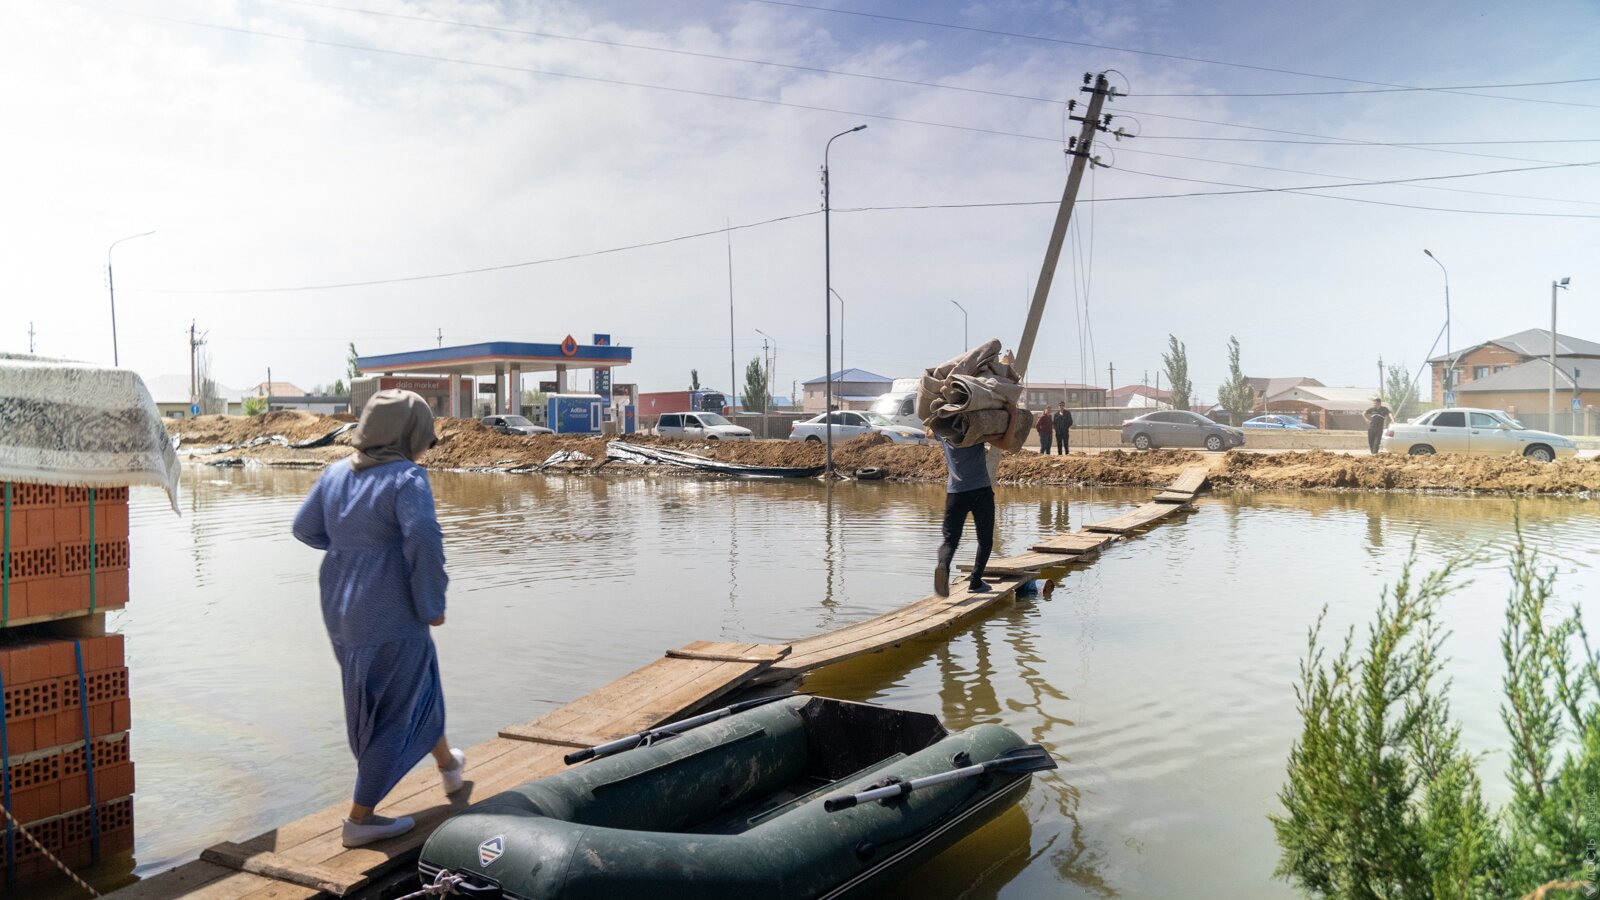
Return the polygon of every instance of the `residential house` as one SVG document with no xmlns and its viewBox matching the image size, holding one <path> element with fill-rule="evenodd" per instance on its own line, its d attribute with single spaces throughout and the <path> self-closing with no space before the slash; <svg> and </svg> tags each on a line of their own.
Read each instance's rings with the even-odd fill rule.
<svg viewBox="0 0 1600 900">
<path fill-rule="evenodd" d="M 821 412 L 825 410 L 827 385 L 831 379 L 834 407 L 840 409 L 868 409 L 877 398 L 891 389 L 893 379 L 855 368 L 833 373 L 830 377 L 817 377 L 803 383 L 803 408 L 808 411 Z"/>
<path fill-rule="evenodd" d="M 1109 393 L 1108 403 L 1110 407 L 1133 409 L 1171 409 L 1172 392 L 1141 385 L 1128 385 L 1116 388 Z"/>
<path fill-rule="evenodd" d="M 1329 387 L 1310 379 L 1303 379 L 1302 383 L 1294 384 L 1266 397 L 1264 406 L 1268 412 L 1298 415 L 1304 420 L 1323 429 L 1362 430 L 1365 426 L 1364 411 L 1371 407 L 1373 398 L 1378 395 L 1377 389 L 1356 387 Z"/>
<path fill-rule="evenodd" d="M 1027 381 L 1022 396 L 1023 405 L 1032 410 L 1041 410 L 1047 407 L 1054 409 L 1064 401 L 1069 409 L 1107 407 L 1107 390 L 1091 385 L 1072 383 L 1054 383 Z"/>
<path fill-rule="evenodd" d="M 190 375 L 169 374 L 143 380 L 161 416 L 168 418 L 184 418 L 190 416 L 192 404 Z M 239 415 L 243 413 L 243 397 L 245 392 L 213 382 L 217 399 L 213 405 L 202 404 L 201 414 L 216 414 Z"/>
<path fill-rule="evenodd" d="M 1473 405 L 1500 408 L 1511 405 L 1544 411 L 1549 398 L 1533 396 L 1541 385 L 1547 396 L 1549 377 L 1548 358 L 1552 349 L 1550 330 L 1534 328 L 1440 355 L 1429 360 L 1432 370 L 1432 397 L 1436 403 L 1444 404 L 1444 372 L 1453 365 L 1458 404 L 1467 404 L 1466 394 L 1474 395 Z M 1591 369 L 1600 370 L 1600 343 L 1557 334 L 1555 344 L 1557 367 L 1566 371 Z M 1569 409 L 1573 398 L 1571 382 L 1557 375 L 1557 409 Z M 1522 367 L 1529 373 L 1470 388 L 1475 382 Z"/>
</svg>

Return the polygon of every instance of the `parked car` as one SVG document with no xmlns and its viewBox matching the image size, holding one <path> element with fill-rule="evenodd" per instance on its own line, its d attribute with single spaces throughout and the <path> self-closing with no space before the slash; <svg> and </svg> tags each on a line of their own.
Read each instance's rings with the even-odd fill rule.
<svg viewBox="0 0 1600 900">
<path fill-rule="evenodd" d="M 1549 462 L 1560 456 L 1576 455 L 1576 444 L 1568 438 L 1554 434 L 1530 429 L 1499 411 L 1467 408 L 1448 408 L 1430 412 L 1408 423 L 1391 425 L 1385 432 L 1380 445 L 1383 452 L 1429 455 L 1437 453 L 1453 453 L 1475 455 L 1519 455 L 1542 462 Z"/>
<path fill-rule="evenodd" d="M 1192 447 L 1220 451 L 1240 446 L 1245 443 L 1245 435 L 1240 429 L 1222 425 L 1194 412 L 1179 410 L 1167 410 L 1148 413 L 1124 422 L 1121 431 L 1121 443 L 1142 450 L 1164 447 Z"/>
<path fill-rule="evenodd" d="M 686 412 L 660 415 L 655 432 L 660 436 L 695 440 L 716 441 L 720 440 L 735 441 L 753 441 L 753 434 L 749 429 L 736 425 L 721 415 L 713 412 Z"/>
<path fill-rule="evenodd" d="M 492 415 L 483 417 L 480 421 L 484 425 L 502 434 L 519 434 L 524 435 L 553 434 L 552 429 L 535 424 L 525 417 L 518 415 Z"/>
<path fill-rule="evenodd" d="M 1317 430 L 1317 427 L 1306 422 L 1295 416 L 1276 414 L 1268 414 L 1249 419 L 1242 423 L 1241 428 L 1258 428 L 1288 430 Z"/>
<path fill-rule="evenodd" d="M 926 440 L 921 429 L 904 425 L 895 424 L 893 420 L 875 413 L 854 411 L 836 411 L 830 414 L 820 414 L 807 421 L 791 423 L 790 440 L 823 442 L 826 429 L 826 421 L 831 415 L 833 437 L 835 441 L 847 440 L 867 433 L 880 433 L 899 443 L 920 443 Z"/>
</svg>

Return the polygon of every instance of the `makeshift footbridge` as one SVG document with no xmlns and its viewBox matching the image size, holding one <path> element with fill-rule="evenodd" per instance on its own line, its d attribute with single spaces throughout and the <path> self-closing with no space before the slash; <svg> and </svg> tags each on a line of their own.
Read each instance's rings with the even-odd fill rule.
<svg viewBox="0 0 1600 900">
<path fill-rule="evenodd" d="M 1192 467 L 1148 502 L 1122 515 L 1040 541 L 1018 556 L 991 560 L 986 570 L 992 589 L 973 593 L 959 580 L 948 597 L 930 596 L 902 608 L 831 631 L 784 644 L 695 642 L 674 650 L 623 677 L 532 721 L 503 728 L 497 737 L 468 749 L 470 789 L 446 798 L 431 767 L 424 767 L 402 781 L 378 810 L 382 815 L 414 817 L 417 827 L 407 834 L 369 847 L 347 849 L 341 845 L 341 823 L 347 807 L 339 804 L 239 843 L 226 842 L 206 849 L 198 859 L 113 893 L 118 900 L 183 897 L 195 900 L 255 900 L 344 896 L 366 892 L 412 861 L 433 829 L 472 802 L 564 768 L 563 754 L 682 718 L 738 691 L 801 678 L 808 672 L 957 627 L 1014 598 L 1020 586 L 1041 579 L 1052 580 L 1093 557 L 1110 544 L 1180 513 L 1206 485 L 1206 468 Z"/>
</svg>

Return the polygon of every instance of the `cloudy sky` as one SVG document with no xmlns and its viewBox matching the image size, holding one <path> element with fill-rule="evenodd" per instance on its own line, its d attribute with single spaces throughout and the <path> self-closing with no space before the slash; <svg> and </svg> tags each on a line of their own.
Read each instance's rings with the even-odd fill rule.
<svg viewBox="0 0 1600 900">
<path fill-rule="evenodd" d="M 819 173 L 826 139 L 859 123 L 870 127 L 833 143 L 833 285 L 845 299 L 845 364 L 907 377 L 961 349 L 964 304 L 972 337 L 1016 342 L 1066 174 L 1064 107 L 1086 71 L 1113 70 L 1115 123 L 1139 137 L 1101 145 L 1052 293 L 1030 375 L 1037 380 L 1152 381 L 1169 332 L 1187 344 L 1199 396 L 1214 401 L 1230 334 L 1241 339 L 1247 373 L 1371 386 L 1378 359 L 1420 365 L 1444 322 L 1443 275 L 1423 247 L 1449 266 L 1456 346 L 1548 323 L 1551 279 L 1569 275 L 1561 331 L 1600 341 L 1600 169 L 1569 165 L 1600 162 L 1600 68 L 1592 51 L 1600 10 L 1593 2 L 1116 3 L 658 2 L 551 3 L 403 0 L 7 0 L 0 8 L 0 350 L 27 350 L 30 323 L 38 352 L 107 363 L 113 358 L 104 265 L 113 240 L 154 229 L 114 251 L 121 361 L 148 377 L 186 372 L 189 321 L 207 333 L 218 379 L 240 387 L 274 376 L 307 387 L 342 375 L 347 342 L 370 354 L 488 339 L 552 341 L 604 331 L 635 348 L 635 364 L 616 377 L 652 390 L 685 388 L 690 370 L 725 388 L 729 364 L 727 224 L 731 223 L 737 365 L 761 352 L 761 329 L 777 341 L 780 386 L 823 373 L 823 233 Z"/>
</svg>

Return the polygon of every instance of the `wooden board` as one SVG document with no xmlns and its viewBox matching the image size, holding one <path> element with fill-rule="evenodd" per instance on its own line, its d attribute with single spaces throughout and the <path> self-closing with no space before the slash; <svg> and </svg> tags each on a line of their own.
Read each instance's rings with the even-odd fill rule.
<svg viewBox="0 0 1600 900">
<path fill-rule="evenodd" d="M 1042 553 L 1071 554 L 1087 554 L 1096 551 L 1112 540 L 1104 535 L 1081 532 L 1072 532 L 1070 533 L 1059 533 L 1032 546 L 1030 550 Z"/>
<path fill-rule="evenodd" d="M 1082 558 L 1081 556 L 1050 553 L 1031 552 L 1011 557 L 990 559 L 985 566 L 985 575 L 1025 577 L 1034 578 L 1046 570 L 1064 570 Z M 959 564 L 958 569 L 963 572 L 970 572 L 974 566 L 969 563 Z"/>
<path fill-rule="evenodd" d="M 609 740 L 646 730 L 723 696 L 775 662 L 791 654 L 789 645 L 697 642 L 683 647 L 593 692 L 526 724 L 508 726 L 500 731 L 501 737 L 573 746 L 568 736 L 579 735 L 585 740 Z"/>
<path fill-rule="evenodd" d="M 933 596 L 897 610 L 823 634 L 793 642 L 793 654 L 758 675 L 753 683 L 776 681 L 863 655 L 888 649 L 908 641 L 964 622 L 1003 602 L 1012 600 L 1021 581 L 1014 579 L 992 579 L 990 592 L 970 593 L 963 582 L 952 583 L 950 598 Z"/>
<path fill-rule="evenodd" d="M 1187 493 L 1168 491 L 1162 491 L 1154 494 L 1153 501 L 1159 503 L 1180 504 L 1189 502 L 1193 499 L 1193 495 Z"/>
<path fill-rule="evenodd" d="M 1091 531 L 1123 534 L 1155 523 L 1177 511 L 1181 506 L 1172 504 L 1151 502 L 1142 505 L 1133 510 L 1111 519 L 1087 524 L 1086 528 Z"/>
<path fill-rule="evenodd" d="M 288 859 L 277 854 L 265 851 L 253 852 L 239 844 L 225 842 L 206 849 L 200 856 L 203 861 L 239 871 L 252 873 L 342 897 L 370 881 L 366 875 L 345 873 Z"/>
<path fill-rule="evenodd" d="M 1191 495 L 1197 494 L 1205 487 L 1208 477 L 1208 469 L 1203 466 L 1192 466 L 1184 469 L 1178 478 L 1164 490 L 1168 492 L 1180 493 Z"/>
</svg>

